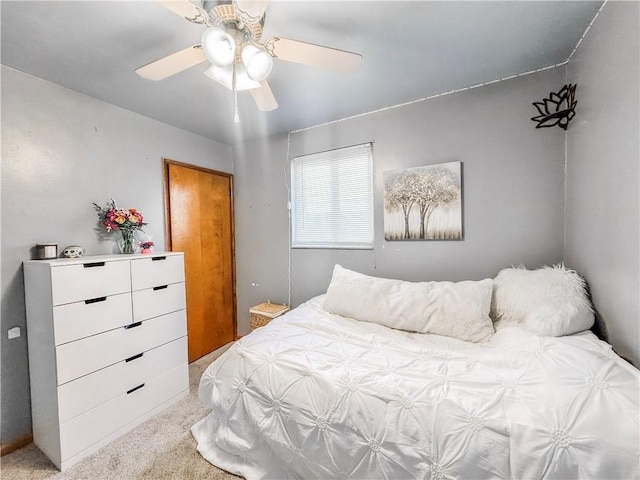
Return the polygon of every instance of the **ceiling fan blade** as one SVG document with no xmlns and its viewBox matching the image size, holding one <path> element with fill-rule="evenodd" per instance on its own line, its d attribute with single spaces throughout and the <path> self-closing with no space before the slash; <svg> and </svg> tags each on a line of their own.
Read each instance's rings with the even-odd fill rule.
<svg viewBox="0 0 640 480">
<path fill-rule="evenodd" d="M 207 60 L 200 45 L 194 45 L 138 68 L 134 72 L 145 78 L 156 81 L 164 79 Z"/>
<path fill-rule="evenodd" d="M 240 19 L 246 23 L 252 23 L 259 22 L 263 16 L 270 2 L 269 0 L 233 0 L 233 6 L 237 16 Z"/>
<path fill-rule="evenodd" d="M 264 80 L 260 82 L 260 88 L 252 89 L 250 91 L 257 106 L 260 111 L 271 111 L 277 109 L 278 105 L 268 83 Z"/>
<path fill-rule="evenodd" d="M 342 73 L 352 73 L 361 68 L 363 59 L 359 54 L 318 45 L 279 37 L 272 37 L 264 43 L 265 48 L 273 57 L 292 62 L 333 70 Z"/>
<path fill-rule="evenodd" d="M 190 21 L 197 23 L 206 23 L 206 17 L 203 17 L 203 10 L 199 8 L 189 0 L 156 0 L 161 4 L 168 9 Z"/>
</svg>

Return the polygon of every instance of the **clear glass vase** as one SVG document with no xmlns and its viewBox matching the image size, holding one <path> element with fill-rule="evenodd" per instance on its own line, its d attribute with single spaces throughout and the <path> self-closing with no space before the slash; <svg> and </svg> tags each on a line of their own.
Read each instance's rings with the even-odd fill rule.
<svg viewBox="0 0 640 480">
<path fill-rule="evenodd" d="M 119 243 L 119 249 L 122 254 L 131 254 L 135 253 L 135 230 L 128 230 L 120 229 L 122 237 Z"/>
</svg>

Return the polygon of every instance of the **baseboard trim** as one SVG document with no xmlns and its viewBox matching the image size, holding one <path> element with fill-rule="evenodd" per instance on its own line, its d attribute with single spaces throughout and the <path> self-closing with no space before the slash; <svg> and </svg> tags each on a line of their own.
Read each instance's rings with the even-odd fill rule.
<svg viewBox="0 0 640 480">
<path fill-rule="evenodd" d="M 15 440 L 1 444 L 0 449 L 0 457 L 6 455 L 26 446 L 33 442 L 33 438 L 32 434 L 27 434 L 20 437 Z"/>
</svg>

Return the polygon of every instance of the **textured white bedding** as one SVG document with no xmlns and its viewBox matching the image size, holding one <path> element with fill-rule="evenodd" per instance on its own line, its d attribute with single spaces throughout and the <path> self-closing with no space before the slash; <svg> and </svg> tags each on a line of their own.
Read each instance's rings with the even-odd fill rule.
<svg viewBox="0 0 640 480">
<path fill-rule="evenodd" d="M 609 346 L 588 332 L 565 337 L 539 337 L 520 328 L 504 328 L 487 343 L 474 344 L 431 334 L 413 334 L 325 313 L 322 309 L 322 297 L 317 297 L 240 340 L 204 371 L 198 395 L 213 412 L 191 428 L 200 452 L 211 463 L 246 478 L 351 479 L 635 479 L 640 478 L 640 427 L 639 418 L 640 372 L 614 354 Z"/>
</svg>

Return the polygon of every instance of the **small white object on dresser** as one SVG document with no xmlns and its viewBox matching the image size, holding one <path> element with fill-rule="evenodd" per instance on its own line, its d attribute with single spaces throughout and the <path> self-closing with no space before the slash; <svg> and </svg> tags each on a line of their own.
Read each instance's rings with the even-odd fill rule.
<svg viewBox="0 0 640 480">
<path fill-rule="evenodd" d="M 183 253 L 166 252 L 149 255 L 106 255 L 67 259 L 24 261 L 24 274 L 34 443 L 62 470 L 75 463 L 186 395 L 189 387 L 188 372 L 186 314 Z"/>
</svg>

